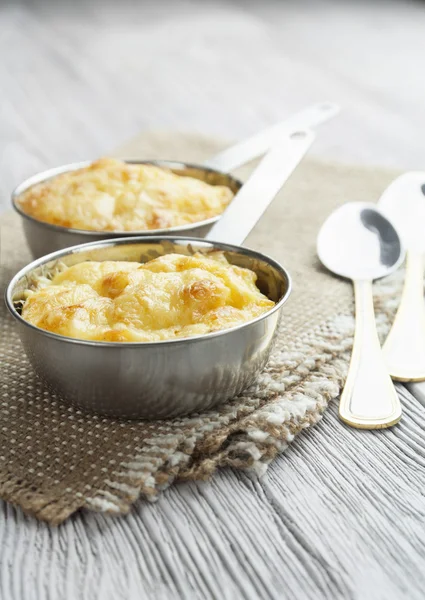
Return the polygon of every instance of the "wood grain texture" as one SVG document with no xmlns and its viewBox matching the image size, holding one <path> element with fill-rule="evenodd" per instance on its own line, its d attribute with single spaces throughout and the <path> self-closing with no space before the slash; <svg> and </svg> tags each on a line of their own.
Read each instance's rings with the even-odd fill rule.
<svg viewBox="0 0 425 600">
<path fill-rule="evenodd" d="M 0 157 L 0 206 L 6 206 L 11 188 L 30 173 L 56 164 L 103 154 L 143 128 L 195 130 L 231 138 L 242 137 L 311 102 L 329 98 L 342 104 L 345 110 L 314 146 L 315 153 L 348 161 L 411 168 L 424 168 L 424 143 L 418 132 L 425 119 L 423 64 L 425 12 L 422 2 L 300 2 L 179 1 L 146 2 L 78 0 L 74 3 L 25 0 L 0 4 L 0 127 L 2 150 Z M 139 502 L 128 517 L 117 520 L 83 512 L 56 530 L 25 516 L 6 503 L 0 503 L 0 598 L 5 600 L 84 599 L 310 599 L 423 599 L 425 582 L 425 483 L 424 406 L 400 386 L 405 413 L 402 423 L 390 431 L 360 433 L 339 423 L 335 407 L 328 411 L 320 425 L 300 436 L 260 481 L 232 471 L 220 472 L 210 484 L 182 484 L 168 490 L 156 505 Z"/>
</svg>

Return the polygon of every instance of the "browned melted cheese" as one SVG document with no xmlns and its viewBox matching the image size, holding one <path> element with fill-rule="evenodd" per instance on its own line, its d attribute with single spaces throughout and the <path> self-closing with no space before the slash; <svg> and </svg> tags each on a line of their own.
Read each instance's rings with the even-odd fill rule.
<svg viewBox="0 0 425 600">
<path fill-rule="evenodd" d="M 275 304 L 261 293 L 256 285 L 256 275 L 253 271 L 229 264 L 221 252 L 216 252 L 205 256 L 198 254 L 188 256 L 169 254 L 143 264 L 132 262 L 84 262 L 66 269 L 54 276 L 52 280 L 41 281 L 36 290 L 28 291 L 22 312 L 23 318 L 34 325 L 48 331 L 78 339 L 119 342 L 146 342 L 194 336 L 232 327 L 251 320 L 271 309 Z"/>
<path fill-rule="evenodd" d="M 233 197 L 232 191 L 224 186 L 213 186 L 194 178 L 175 174 L 170 171 L 155 166 L 130 164 L 115 159 L 105 158 L 97 161 L 85 168 L 59 175 L 51 179 L 31 187 L 18 198 L 18 204 L 25 213 L 41 221 L 69 228 L 100 231 L 135 231 L 168 228 L 198 222 L 221 214 Z"/>
</svg>

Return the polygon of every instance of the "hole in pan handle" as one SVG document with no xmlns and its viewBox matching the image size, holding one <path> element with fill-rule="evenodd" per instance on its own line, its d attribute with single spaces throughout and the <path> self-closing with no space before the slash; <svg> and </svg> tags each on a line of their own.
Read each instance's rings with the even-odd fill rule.
<svg viewBox="0 0 425 600">
<path fill-rule="evenodd" d="M 322 102 L 310 106 L 290 116 L 286 119 L 267 128 L 242 141 L 231 146 L 203 163 L 205 167 L 214 169 L 222 172 L 227 173 L 265 154 L 282 136 L 298 130 L 314 128 L 330 120 L 340 112 L 340 107 L 336 103 L 330 102 Z"/>
</svg>

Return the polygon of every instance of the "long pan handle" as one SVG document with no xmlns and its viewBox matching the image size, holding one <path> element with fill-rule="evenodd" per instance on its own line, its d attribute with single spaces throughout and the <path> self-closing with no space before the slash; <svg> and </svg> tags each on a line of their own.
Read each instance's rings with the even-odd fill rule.
<svg viewBox="0 0 425 600">
<path fill-rule="evenodd" d="M 331 119 L 339 113 L 340 108 L 337 104 L 329 102 L 322 102 L 306 108 L 294 114 L 287 119 L 272 126 L 256 134 L 249 138 L 226 149 L 203 163 L 205 167 L 212 168 L 222 172 L 227 173 L 248 162 L 263 155 L 267 151 L 284 136 L 301 129 L 308 129 L 313 128 Z"/>
<path fill-rule="evenodd" d="M 206 237 L 207 240 L 238 245 L 242 244 L 263 213 L 285 183 L 310 147 L 315 137 L 314 132 L 307 130 L 301 130 L 282 137 L 266 155 L 245 184 L 236 195 L 219 220 L 211 229 Z"/>
</svg>

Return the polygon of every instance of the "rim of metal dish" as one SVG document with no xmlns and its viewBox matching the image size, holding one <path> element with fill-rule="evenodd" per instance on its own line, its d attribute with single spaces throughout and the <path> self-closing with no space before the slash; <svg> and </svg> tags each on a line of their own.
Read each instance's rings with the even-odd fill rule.
<svg viewBox="0 0 425 600">
<path fill-rule="evenodd" d="M 22 269 L 12 278 L 5 291 L 5 302 L 9 311 L 18 322 L 39 333 L 63 342 L 93 346 L 116 348 L 120 347 L 125 348 L 155 346 L 167 344 L 183 344 L 187 342 L 198 341 L 220 336 L 246 327 L 252 324 L 263 320 L 281 308 L 287 301 L 292 291 L 292 281 L 289 272 L 278 262 L 264 254 L 243 247 L 209 241 L 194 237 L 172 236 L 156 236 L 149 239 L 144 237 L 134 238 L 121 238 L 113 240 L 105 240 L 82 244 L 51 253 L 32 262 Z M 150 244 L 161 241 L 169 241 L 173 243 L 193 243 L 207 247 L 215 247 L 221 250 L 243 254 L 262 260 L 277 269 L 285 278 L 287 287 L 283 296 L 270 310 L 254 319 L 233 327 L 206 334 L 174 339 L 149 342 L 108 342 L 89 340 L 83 340 L 61 335 L 41 329 L 25 320 L 17 311 L 12 298 L 12 292 L 19 280 L 33 270 L 53 260 L 58 260 L 65 256 L 82 252 L 94 248 L 107 248 L 118 245 L 134 244 L 141 243 Z"/>
<path fill-rule="evenodd" d="M 110 231 L 106 230 L 88 230 L 66 227 L 49 223 L 38 219 L 26 213 L 19 205 L 18 199 L 20 195 L 34 185 L 46 181 L 64 173 L 74 171 L 91 165 L 94 161 L 88 160 L 78 162 L 70 163 L 42 171 L 28 178 L 19 184 L 13 191 L 11 196 L 13 209 L 22 217 L 28 220 L 58 232 L 91 236 L 92 237 L 104 237 L 107 235 L 112 237 L 135 236 L 159 236 L 188 231 L 200 227 L 210 225 L 218 221 L 221 215 L 207 219 L 175 227 L 163 229 L 140 230 L 130 231 L 114 230 Z M 202 170 L 206 172 L 218 174 L 228 177 L 239 186 L 242 187 L 243 183 L 231 174 L 207 167 L 200 164 L 185 162 L 166 160 L 135 160 L 119 159 L 130 164 L 148 164 L 165 167 L 178 169 L 187 168 Z"/>
</svg>

